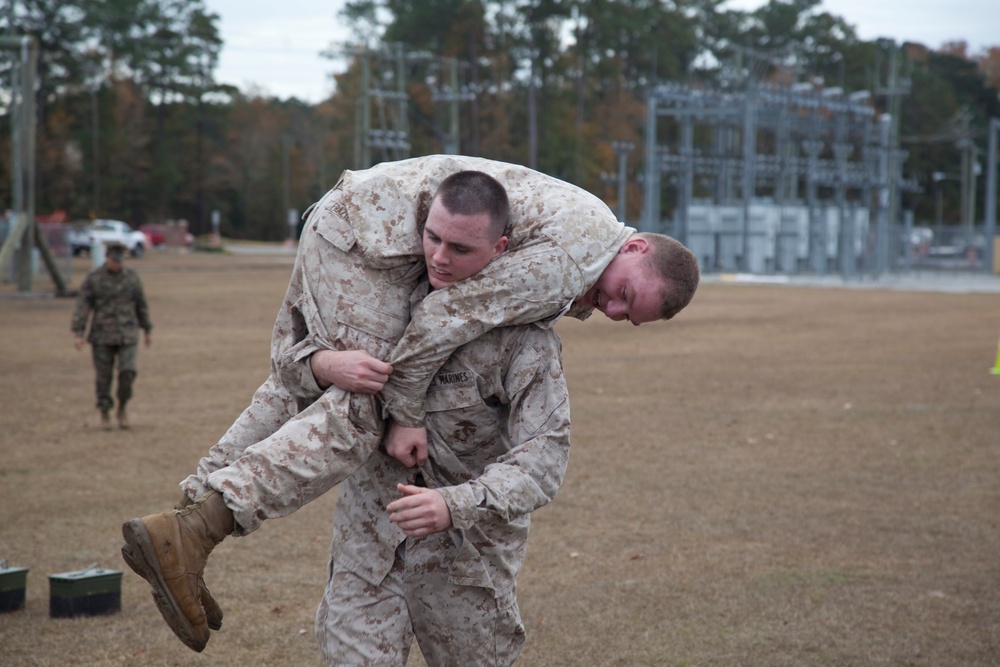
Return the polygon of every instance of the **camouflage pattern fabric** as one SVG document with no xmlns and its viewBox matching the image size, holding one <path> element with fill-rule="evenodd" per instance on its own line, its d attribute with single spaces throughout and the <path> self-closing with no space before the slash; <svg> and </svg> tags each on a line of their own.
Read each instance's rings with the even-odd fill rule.
<svg viewBox="0 0 1000 667">
<path fill-rule="evenodd" d="M 251 404 L 181 486 L 191 498 L 211 489 L 222 492 L 244 535 L 257 529 L 263 520 L 284 517 L 330 489 L 360 467 L 380 443 L 385 426 L 373 395 L 353 394 L 332 386 L 314 399 L 297 396 L 274 371 L 255 395 Z M 369 268 L 358 253 L 343 251 L 329 243 L 313 226 L 305 228 L 285 301 L 275 328 L 273 355 L 312 355 L 312 346 L 343 350 L 365 350 L 374 357 L 387 358 L 409 320 L 410 298 L 424 275 L 422 263 L 385 271 Z M 319 391 L 310 369 L 300 380 Z M 301 357 L 302 366 L 308 370 L 308 356 Z"/>
<path fill-rule="evenodd" d="M 497 598 L 487 589 L 455 586 L 447 581 L 448 552 L 426 549 L 421 552 L 422 559 L 400 557 L 392 570 L 379 585 L 374 585 L 336 563 L 332 564 L 330 578 L 316 615 L 316 635 L 326 665 L 378 665 L 384 667 L 405 667 L 415 637 L 427 664 L 441 667 L 490 666 L 505 667 L 514 663 L 525 642 L 525 631 L 514 592 Z"/>
<path fill-rule="evenodd" d="M 330 240 L 363 255 L 368 265 L 392 270 L 422 260 L 419 226 L 425 218 L 433 194 L 441 180 L 456 171 L 474 169 L 490 174 L 506 187 L 511 207 L 508 250 L 474 277 L 433 294 L 413 315 L 413 319 L 389 360 L 395 370 L 383 392 L 384 410 L 400 423 L 409 426 L 422 425 L 425 396 L 431 377 L 453 350 L 493 328 L 536 322 L 552 323 L 565 313 L 584 319 L 592 309 L 571 311 L 574 300 L 584 294 L 597 280 L 624 242 L 637 230 L 624 226 L 601 200 L 576 186 L 519 165 L 465 156 L 430 156 L 377 165 L 364 171 L 345 171 L 338 186 L 343 193 L 320 201 L 310 219 L 322 228 L 329 219 L 347 220 L 350 230 L 338 224 Z"/>
<path fill-rule="evenodd" d="M 133 385 L 137 372 L 137 344 L 123 345 L 106 345 L 94 344 L 92 348 L 92 358 L 96 373 L 96 405 L 99 410 L 110 411 L 114 406 L 111 390 L 113 380 L 115 360 L 118 364 L 118 376 L 117 397 L 120 405 L 126 404 L 132 397 Z"/>
<path fill-rule="evenodd" d="M 89 273 L 81 286 L 71 323 L 71 330 L 76 337 L 83 337 L 89 320 L 91 320 L 87 342 L 98 345 L 129 345 L 138 343 L 140 329 L 150 333 L 153 327 L 140 278 L 135 271 L 123 266 L 121 271 L 113 272 L 102 266 Z"/>
<path fill-rule="evenodd" d="M 153 329 L 141 281 L 137 273 L 125 267 L 115 273 L 102 265 L 88 274 L 81 285 L 71 322 L 71 330 L 75 337 L 84 337 L 90 323 L 87 339 L 92 346 L 92 358 L 96 374 L 95 389 L 97 409 L 109 412 L 114 406 L 111 391 L 116 359 L 118 366 L 118 382 L 117 397 L 121 406 L 131 398 L 137 370 L 136 362 L 140 329 L 148 333 Z"/>
<path fill-rule="evenodd" d="M 466 157 L 434 156 L 381 165 L 363 172 L 350 172 L 308 212 L 295 267 L 272 334 L 271 374 L 255 395 L 252 403 L 181 486 L 193 498 L 213 488 L 222 492 L 245 534 L 254 531 L 264 519 L 284 517 L 346 478 L 364 462 L 382 438 L 381 413 L 371 397 L 352 395 L 333 387 L 323 392 L 312 376 L 309 357 L 319 349 L 362 349 L 395 365 L 394 378 L 408 374 L 407 390 L 417 398 L 396 401 L 409 407 L 408 418 L 395 415 L 404 424 L 423 424 L 424 400 L 430 378 L 452 350 L 492 328 L 513 323 L 542 321 L 549 326 L 594 282 L 634 230 L 621 224 L 600 200 L 574 186 L 520 166 Z M 477 276 L 428 296 L 409 320 L 409 295 L 423 267 L 419 229 L 432 193 L 444 176 L 462 169 L 480 169 L 497 177 L 507 187 L 512 206 L 511 247 Z M 584 318 L 589 311 L 570 313 Z"/>
<path fill-rule="evenodd" d="M 413 483 L 417 473 L 380 451 L 342 485 L 334 520 L 330 579 L 317 615 L 317 636 L 328 664 L 406 664 L 398 653 L 410 645 L 409 619 L 429 665 L 511 664 L 520 649 L 524 633 L 516 607 L 515 582 L 524 561 L 531 512 L 551 501 L 563 481 L 569 453 L 569 402 L 561 365 L 559 340 L 551 330 L 534 326 L 496 329 L 457 351 L 434 377 L 427 398 L 429 460 L 418 473 L 427 486 L 439 490 L 450 508 L 454 528 L 422 538 L 408 538 L 389 519 L 385 506 L 397 497 L 396 483 Z"/>
</svg>

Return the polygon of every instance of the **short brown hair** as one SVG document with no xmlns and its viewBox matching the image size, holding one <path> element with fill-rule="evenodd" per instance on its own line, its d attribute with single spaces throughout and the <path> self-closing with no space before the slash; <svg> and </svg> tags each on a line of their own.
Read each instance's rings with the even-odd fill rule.
<svg viewBox="0 0 1000 667">
<path fill-rule="evenodd" d="M 662 234 L 641 232 L 635 235 L 645 239 L 652 249 L 647 266 L 653 274 L 663 279 L 665 287 L 661 303 L 661 319 L 669 320 L 687 306 L 693 297 L 700 280 L 700 271 L 697 260 L 693 253 L 676 239 Z"/>
<path fill-rule="evenodd" d="M 509 201 L 505 188 L 493 177 L 483 172 L 471 170 L 465 170 L 451 174 L 440 183 L 433 198 L 439 198 L 441 202 L 450 213 L 458 215 L 475 215 L 487 212 L 490 219 L 490 229 L 493 239 L 499 239 L 506 231 L 509 222 L 510 212 Z"/>
</svg>

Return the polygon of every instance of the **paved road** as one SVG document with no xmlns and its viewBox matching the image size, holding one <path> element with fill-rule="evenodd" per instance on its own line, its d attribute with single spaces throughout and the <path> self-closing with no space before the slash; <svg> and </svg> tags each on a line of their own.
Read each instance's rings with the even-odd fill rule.
<svg viewBox="0 0 1000 667">
<path fill-rule="evenodd" d="M 963 293 L 1000 293 L 1000 276 L 996 275 L 917 271 L 906 274 L 886 274 L 878 278 L 867 276 L 846 280 L 839 276 L 829 276 L 823 277 L 799 275 L 760 275 L 736 273 L 720 274 L 706 274 L 702 280 L 707 283 L 714 282 L 756 284 L 779 284 L 842 288 L 883 289 L 906 291 L 921 291 Z"/>
</svg>

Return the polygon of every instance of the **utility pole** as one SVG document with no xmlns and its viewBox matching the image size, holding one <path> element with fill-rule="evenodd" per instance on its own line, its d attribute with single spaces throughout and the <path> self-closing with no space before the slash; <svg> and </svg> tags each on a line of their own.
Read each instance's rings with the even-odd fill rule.
<svg viewBox="0 0 1000 667">
<path fill-rule="evenodd" d="M 617 187 L 618 197 L 618 212 L 617 217 L 619 221 L 625 222 L 627 213 L 626 200 L 626 194 L 627 188 L 626 175 L 627 159 L 629 154 L 634 150 L 635 146 L 633 142 L 615 140 L 611 142 L 612 149 L 616 152 L 618 159 Z"/>
<path fill-rule="evenodd" d="M 99 189 L 100 185 L 99 168 L 99 114 L 98 99 L 99 87 L 91 88 L 92 133 L 93 177 L 93 203 L 92 210 L 94 215 L 100 215 L 100 206 Z"/>
<path fill-rule="evenodd" d="M 29 36 L 18 37 L 0 36 L 0 50 L 12 50 L 19 53 L 13 68 L 14 84 L 10 101 L 12 138 L 13 204 L 16 220 L 0 250 L 0 272 L 4 271 L 16 250 L 18 285 L 21 292 L 30 292 L 32 280 L 32 250 L 36 248 L 44 261 L 59 295 L 67 294 L 65 282 L 46 243 L 37 226 L 35 219 L 35 161 L 36 147 L 35 80 L 37 71 L 38 45 L 36 40 Z"/>
<path fill-rule="evenodd" d="M 899 184 L 901 177 L 904 154 L 899 148 L 901 104 L 902 96 L 910 92 L 910 78 L 901 75 L 899 58 L 901 50 L 892 41 L 889 50 L 889 63 L 888 82 L 886 86 L 876 85 L 876 93 L 888 97 L 888 124 L 886 140 L 882 147 L 886 152 L 886 169 L 884 173 L 888 181 L 885 185 L 887 189 L 887 200 L 883 202 L 885 206 L 885 223 L 880 225 L 880 235 L 884 233 L 885 237 L 878 241 L 884 255 L 880 258 L 882 267 L 888 269 L 890 252 L 892 245 L 891 232 L 898 222 L 900 201 Z"/>
<path fill-rule="evenodd" d="M 755 167 L 757 147 L 756 137 L 757 129 L 756 106 L 757 84 L 755 76 L 751 73 L 746 88 L 743 112 L 742 145 L 742 153 L 743 163 L 741 189 L 742 201 L 742 227 L 740 241 L 740 262 L 742 270 L 749 271 L 749 241 L 752 206 L 756 188 L 756 178 Z"/>
<path fill-rule="evenodd" d="M 283 190 L 283 212 L 286 218 L 285 224 L 290 226 L 289 210 L 291 210 L 290 195 L 290 165 L 289 150 L 292 139 L 289 135 L 284 134 L 281 141 L 282 149 Z"/>
<path fill-rule="evenodd" d="M 997 179 L 998 175 L 997 162 L 998 138 L 1000 134 L 1000 118 L 994 117 L 990 119 L 988 130 L 988 148 L 985 193 L 984 230 L 985 243 L 984 256 L 984 263 L 988 272 L 994 271 L 996 234 L 997 202 Z"/>
<path fill-rule="evenodd" d="M 956 145 L 961 151 L 961 223 L 967 239 L 971 239 L 975 216 L 975 187 L 977 175 L 976 146 L 972 139 L 971 124 L 971 114 L 967 109 L 963 109 L 960 116 L 960 137 Z"/>
<path fill-rule="evenodd" d="M 449 105 L 449 144 L 446 148 L 448 153 L 455 154 L 459 153 L 460 134 L 459 125 L 459 102 L 461 98 L 459 88 L 458 62 L 457 58 L 451 57 L 447 59 L 449 63 L 450 86 Z"/>
<path fill-rule="evenodd" d="M 645 175 L 643 183 L 644 193 L 644 202 L 641 223 L 638 231 L 647 232 L 658 231 L 660 211 L 660 166 L 656 141 L 657 136 L 658 105 L 655 84 L 647 92 L 647 103 L 646 130 L 644 139 L 645 167 Z M 683 243 L 687 240 L 684 234 L 675 233 L 675 237 Z"/>
<path fill-rule="evenodd" d="M 35 201 L 35 142 L 36 124 L 34 102 L 34 81 L 37 59 L 37 45 L 31 37 L 11 38 L 10 45 L 19 52 L 18 67 L 14 68 L 14 94 L 12 120 L 13 142 L 13 208 L 17 217 L 17 221 L 6 243 L 0 258 L 7 259 L 16 250 L 17 279 L 20 292 L 31 291 L 31 259 L 32 239 L 36 229 L 34 205 Z M 6 261 L 0 261 L 0 266 L 6 265 Z"/>
</svg>

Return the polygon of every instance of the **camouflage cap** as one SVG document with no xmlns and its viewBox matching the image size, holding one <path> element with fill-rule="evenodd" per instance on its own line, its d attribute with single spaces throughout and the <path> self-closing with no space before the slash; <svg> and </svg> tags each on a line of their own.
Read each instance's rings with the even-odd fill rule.
<svg viewBox="0 0 1000 667">
<path fill-rule="evenodd" d="M 125 245 L 116 241 L 106 243 L 106 258 L 117 261 L 121 261 L 126 251 Z"/>
</svg>

